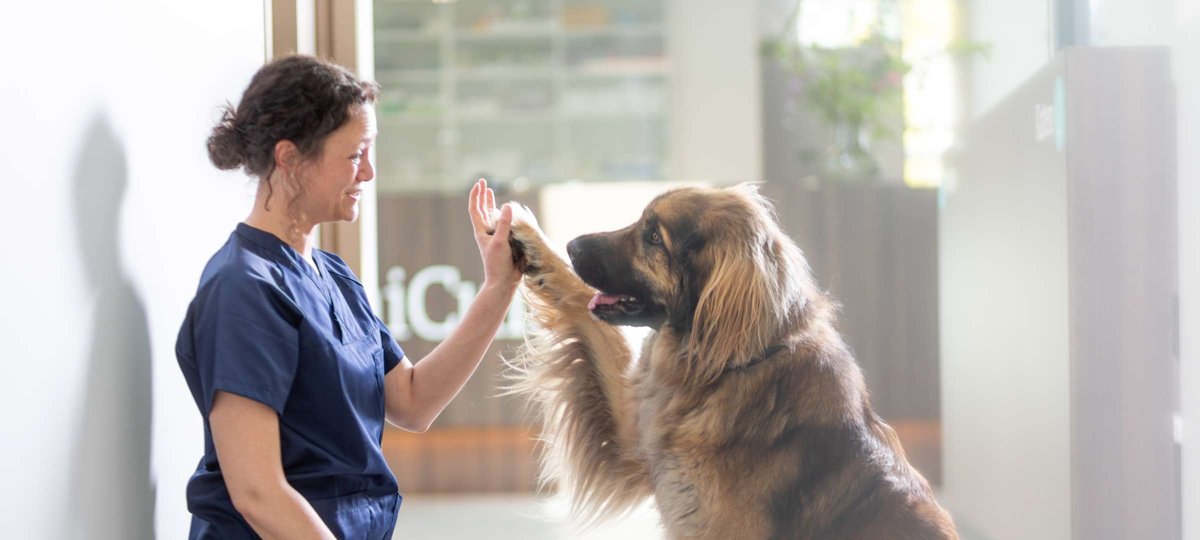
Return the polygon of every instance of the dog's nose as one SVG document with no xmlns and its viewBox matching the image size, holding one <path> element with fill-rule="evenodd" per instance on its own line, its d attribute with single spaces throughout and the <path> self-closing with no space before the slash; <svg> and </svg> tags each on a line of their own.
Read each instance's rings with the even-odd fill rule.
<svg viewBox="0 0 1200 540">
<path fill-rule="evenodd" d="M 567 254 L 572 261 L 576 261 L 583 251 L 582 249 L 581 242 L 582 237 L 579 237 L 570 241 L 567 246 Z"/>
</svg>

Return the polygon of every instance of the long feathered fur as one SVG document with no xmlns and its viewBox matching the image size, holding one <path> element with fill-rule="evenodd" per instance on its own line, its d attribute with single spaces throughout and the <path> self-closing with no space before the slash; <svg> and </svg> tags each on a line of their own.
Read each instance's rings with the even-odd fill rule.
<svg viewBox="0 0 1200 540">
<path fill-rule="evenodd" d="M 588 318 L 587 305 L 594 292 L 575 276 L 566 262 L 549 248 L 534 228 L 520 226 L 533 218 L 519 211 L 513 237 L 523 243 L 521 254 L 526 276 L 522 296 L 531 308 L 535 325 L 526 329 L 526 341 L 515 358 L 509 359 L 505 393 L 525 396 L 534 413 L 541 416 L 542 438 L 540 485 L 556 484 L 568 493 L 572 515 L 584 525 L 628 512 L 650 494 L 644 466 L 638 463 L 627 446 L 629 427 L 616 425 L 621 414 L 611 409 L 627 402 L 622 395 L 610 395 L 611 389 L 629 387 L 624 371 L 631 364 L 632 354 L 619 330 L 604 324 L 579 325 L 561 314 Z M 600 345 L 605 350 L 589 350 L 588 344 Z"/>
<path fill-rule="evenodd" d="M 623 514 L 653 494 L 670 538 L 908 539 L 957 538 L 949 515 L 937 505 L 926 481 L 907 462 L 895 432 L 872 411 L 861 371 L 833 325 L 837 304 L 816 288 L 801 251 L 780 230 L 769 204 L 751 187 L 720 190 L 681 190 L 661 195 L 636 225 L 611 233 L 581 268 L 592 282 L 607 287 L 617 269 L 595 276 L 595 253 L 603 252 L 603 261 L 638 261 L 632 272 L 656 284 L 650 292 L 668 313 L 645 344 L 637 362 L 619 329 L 594 318 L 589 306 L 595 292 L 550 248 L 526 210 L 516 214 L 510 240 L 516 263 L 525 275 L 523 293 L 534 317 L 525 345 L 509 363 L 507 393 L 523 395 L 542 421 L 542 483 L 567 492 L 573 515 L 585 524 Z M 661 230 L 678 235 L 669 257 L 633 242 L 660 219 L 686 223 Z"/>
</svg>

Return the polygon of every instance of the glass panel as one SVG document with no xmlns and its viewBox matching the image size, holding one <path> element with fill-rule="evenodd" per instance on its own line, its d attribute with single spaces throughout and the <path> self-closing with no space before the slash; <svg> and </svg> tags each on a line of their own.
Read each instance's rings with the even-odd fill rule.
<svg viewBox="0 0 1200 540">
<path fill-rule="evenodd" d="M 1200 4 L 1192 0 L 1017 0 L 1010 2 L 935 0 L 462 0 L 454 1 L 380 0 L 375 7 L 377 75 L 385 90 L 379 106 L 380 260 L 387 320 L 415 361 L 448 335 L 480 284 L 480 265 L 463 207 L 470 183 L 485 176 L 503 200 L 529 205 L 558 249 L 577 235 L 626 226 L 654 196 L 672 187 L 754 181 L 773 204 L 780 227 L 800 246 L 817 283 L 841 304 L 837 327 L 863 371 L 873 409 L 896 430 L 910 463 L 929 481 L 966 539 L 1179 538 L 1200 527 L 1199 494 L 1200 447 L 1183 434 L 1200 431 L 1199 306 L 1200 166 L 1195 165 L 1200 88 Z M 389 431 L 385 443 L 402 487 L 414 493 L 522 492 L 507 502 L 532 509 L 536 422 L 521 415 L 521 402 L 499 396 L 502 353 L 511 355 L 522 339 L 527 308 L 518 300 L 479 371 L 430 432 L 417 437 Z M 652 505 L 595 537 L 661 537 Z M 436 536 L 465 532 L 468 525 L 447 517 Z M 544 538 L 576 538 L 555 529 Z"/>
<path fill-rule="evenodd" d="M 467 1 L 441 3 L 409 1 L 378 2 L 376 6 L 376 73 L 385 90 L 380 107 L 379 177 L 381 195 L 411 192 L 459 192 L 480 176 L 486 176 L 493 185 L 526 189 L 563 180 L 663 179 L 668 166 L 669 78 L 665 44 L 665 4 L 661 1 L 504 0 L 499 2 Z"/>
<path fill-rule="evenodd" d="M 384 276 L 384 317 L 411 359 L 419 360 L 451 332 L 482 280 L 481 267 L 464 209 L 467 190 L 477 178 L 486 177 L 502 202 L 516 199 L 540 213 L 545 189 L 569 182 L 660 181 L 668 178 L 672 91 L 666 40 L 667 4 L 661 0 L 521 0 L 440 2 L 393 0 L 375 3 L 376 75 L 384 90 L 378 107 L 380 131 L 376 152 L 379 199 L 380 276 Z M 407 489 L 419 491 L 529 491 L 534 482 L 533 430 L 516 399 L 498 397 L 502 365 L 496 356 L 511 354 L 522 341 L 525 305 L 518 299 L 481 367 L 427 435 L 413 439 L 391 429 L 385 439 L 396 474 L 408 476 Z M 430 452 L 458 453 L 470 462 L 494 463 L 488 470 L 465 467 L 460 460 L 423 464 L 433 473 L 412 469 L 411 457 Z M 562 209 L 583 208 L 587 202 L 573 196 L 561 202 Z M 490 462 L 485 450 L 505 455 Z M 464 446 L 455 446 L 457 433 L 463 433 Z"/>
</svg>

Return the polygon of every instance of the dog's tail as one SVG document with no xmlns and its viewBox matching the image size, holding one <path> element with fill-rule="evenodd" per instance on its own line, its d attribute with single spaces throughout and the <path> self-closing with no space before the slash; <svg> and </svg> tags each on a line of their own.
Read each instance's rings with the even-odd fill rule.
<svg viewBox="0 0 1200 540">
<path fill-rule="evenodd" d="M 607 386 L 614 384 L 614 366 L 628 366 L 631 352 L 617 329 L 596 324 L 571 324 L 572 315 L 546 305 L 533 295 L 527 295 L 540 330 L 528 332 L 525 344 L 514 359 L 509 360 L 504 393 L 526 396 L 532 413 L 540 415 L 542 432 L 540 487 L 556 487 L 567 492 L 573 517 L 585 525 L 622 515 L 634 508 L 650 494 L 645 467 L 630 456 L 633 449 L 623 443 L 614 408 L 624 406 Z"/>
</svg>

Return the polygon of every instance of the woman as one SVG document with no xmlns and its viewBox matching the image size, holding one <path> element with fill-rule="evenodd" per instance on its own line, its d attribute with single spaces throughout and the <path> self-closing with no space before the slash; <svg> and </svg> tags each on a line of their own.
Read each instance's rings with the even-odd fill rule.
<svg viewBox="0 0 1200 540">
<path fill-rule="evenodd" d="M 322 222 L 354 221 L 363 184 L 375 177 L 369 153 L 377 131 L 373 108 L 379 86 L 358 80 L 345 69 L 308 56 L 292 56 L 268 63 L 254 76 L 235 112 L 230 106 L 208 140 L 209 157 L 219 169 L 241 168 L 259 179 L 254 208 L 207 264 L 177 340 L 177 358 L 205 424 L 205 453 L 187 488 L 188 508 L 193 514 L 190 538 L 390 538 L 401 498 L 380 448 L 384 420 L 409 431 L 423 432 L 464 385 L 480 362 L 508 308 L 520 278 L 507 243 L 512 209 L 496 210 L 493 193 L 482 179 L 471 190 L 468 210 L 485 269 L 484 285 L 456 331 L 418 364 L 410 363 L 383 323 L 372 312 L 361 284 L 340 257 L 313 247 L 315 227 Z"/>
</svg>

